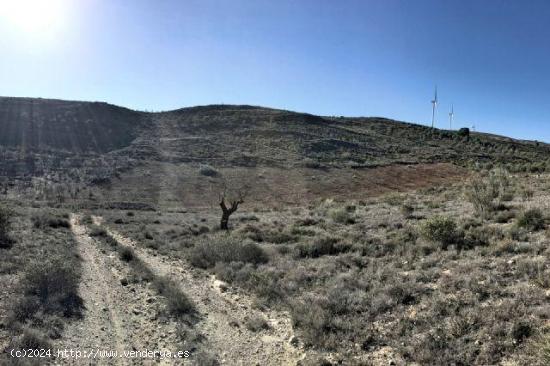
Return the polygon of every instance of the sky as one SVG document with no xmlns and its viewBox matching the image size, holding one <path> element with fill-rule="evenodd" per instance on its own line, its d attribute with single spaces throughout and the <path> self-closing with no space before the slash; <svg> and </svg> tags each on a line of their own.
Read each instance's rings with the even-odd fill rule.
<svg viewBox="0 0 550 366">
<path fill-rule="evenodd" d="M 449 106 L 454 105 L 454 128 L 475 126 L 475 130 L 550 142 L 550 2 L 542 0 L 517 1 L 501 0 L 360 0 L 47 0 L 0 0 L 0 95 L 102 101 L 135 109 L 159 111 L 204 104 L 251 104 L 323 115 L 378 116 L 430 125 L 434 85 L 438 86 L 437 128 L 449 128 Z"/>
</svg>

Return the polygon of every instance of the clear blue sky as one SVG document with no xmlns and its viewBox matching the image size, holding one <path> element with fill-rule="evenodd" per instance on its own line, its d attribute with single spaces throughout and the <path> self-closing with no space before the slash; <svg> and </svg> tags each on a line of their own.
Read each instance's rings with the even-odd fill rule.
<svg viewBox="0 0 550 366">
<path fill-rule="evenodd" d="M 446 0 L 364 0 L 360 1 L 304 0 L 178 0 L 53 0 L 53 9 L 32 10 L 39 0 L 26 0 L 28 10 L 16 5 L 0 11 L 0 95 L 43 97 L 84 100 L 99 100 L 143 110 L 166 110 L 187 106 L 219 103 L 260 105 L 325 115 L 380 116 L 427 124 L 431 116 L 431 100 L 435 83 L 439 89 L 438 127 L 447 127 L 449 105 L 454 102 L 456 127 L 476 125 L 478 130 L 550 142 L 550 1 Z M 24 0 L 1 0 L 2 4 Z"/>
</svg>

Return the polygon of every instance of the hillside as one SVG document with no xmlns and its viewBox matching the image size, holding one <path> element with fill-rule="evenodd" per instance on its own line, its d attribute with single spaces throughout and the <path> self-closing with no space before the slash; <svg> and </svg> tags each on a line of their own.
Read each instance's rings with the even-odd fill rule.
<svg viewBox="0 0 550 366">
<path fill-rule="evenodd" d="M 550 146 L 542 143 L 520 141 L 509 138 L 479 133 L 462 136 L 455 131 L 432 129 L 425 126 L 379 118 L 361 118 L 327 117 L 252 106 L 215 105 L 187 108 L 161 113 L 138 112 L 104 103 L 97 103 L 21 98 L 0 98 L 0 143 L 0 177 L 3 181 L 16 179 L 30 182 L 33 178 L 47 178 L 45 185 L 54 184 L 108 185 L 110 199 L 139 200 L 149 202 L 180 202 L 192 206 L 204 206 L 228 176 L 256 187 L 258 200 L 262 202 L 290 202 L 317 197 L 354 197 L 369 193 L 415 188 L 464 176 L 467 171 L 456 168 L 484 168 L 503 164 L 511 171 L 546 171 Z M 200 172 L 204 166 L 215 173 L 209 176 Z M 27 183 L 30 190 L 37 183 Z"/>
<path fill-rule="evenodd" d="M 143 114 L 123 108 L 99 102 L 78 102 L 44 99 L 22 98 L 0 98 L 0 128 L 3 132 L 0 136 L 0 145 L 32 151 L 43 150 L 63 150 L 82 153 L 91 152 L 103 153 L 129 145 L 137 135 L 137 130 L 143 121 Z"/>
<path fill-rule="evenodd" d="M 380 118 L 333 118 L 251 106 L 217 105 L 187 108 L 161 113 L 138 112 L 100 102 L 78 102 L 44 99 L 20 98 L 0 98 L 0 146 L 7 150 L 18 150 L 20 159 L 36 153 L 51 152 L 101 155 L 118 151 L 129 158 L 170 162 L 196 162 L 227 166 L 279 166 L 284 167 L 302 165 L 336 167 L 365 167 L 398 163 L 416 163 L 449 162 L 463 165 L 469 162 L 501 162 L 521 164 L 545 161 L 550 150 L 548 145 L 477 133 L 468 138 L 458 136 L 456 132 L 434 129 L 419 125 Z"/>
<path fill-rule="evenodd" d="M 159 113 L 136 112 L 106 104 L 8 98 L 2 100 L 0 170 L 0 283 L 0 364 L 15 364 L 9 350 L 47 349 L 114 350 L 98 363 L 117 365 L 126 350 L 187 350 L 182 360 L 136 358 L 127 364 L 260 365 L 548 365 L 550 335 L 548 298 L 550 293 L 550 220 L 545 203 L 550 200 L 548 174 L 513 174 L 492 166 L 503 165 L 511 171 L 537 172 L 547 169 L 549 145 L 478 133 L 464 134 L 379 118 L 347 118 L 327 117 L 249 106 L 204 106 Z M 76 364 L 80 361 L 58 356 L 44 364 Z M 228 207 L 236 210 L 228 220 Z"/>
</svg>

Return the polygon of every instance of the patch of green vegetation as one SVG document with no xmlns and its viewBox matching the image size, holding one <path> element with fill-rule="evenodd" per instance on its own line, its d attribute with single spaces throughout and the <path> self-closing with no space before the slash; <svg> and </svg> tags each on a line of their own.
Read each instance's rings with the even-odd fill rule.
<svg viewBox="0 0 550 366">
<path fill-rule="evenodd" d="M 447 248 L 447 246 L 456 242 L 457 238 L 457 226 L 455 221 L 449 217 L 441 216 L 435 216 L 425 221 L 421 226 L 420 230 L 423 236 L 427 239 L 434 242 L 440 244 L 443 248 Z"/>
</svg>

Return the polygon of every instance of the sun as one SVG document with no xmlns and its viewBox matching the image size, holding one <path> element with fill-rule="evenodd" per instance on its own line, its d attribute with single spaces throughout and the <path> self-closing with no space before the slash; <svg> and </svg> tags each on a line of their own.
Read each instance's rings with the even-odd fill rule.
<svg viewBox="0 0 550 366">
<path fill-rule="evenodd" d="M 17 30 L 35 35 L 39 35 L 43 33 L 48 33 L 59 28 L 66 15 L 66 10 L 67 0 L 0 0 L 0 22 L 6 23 Z"/>
</svg>

